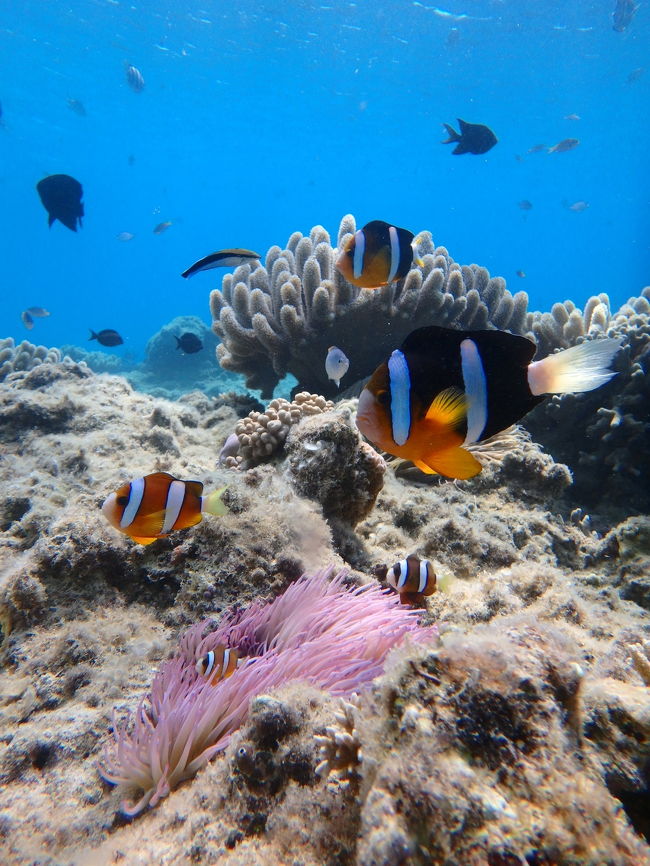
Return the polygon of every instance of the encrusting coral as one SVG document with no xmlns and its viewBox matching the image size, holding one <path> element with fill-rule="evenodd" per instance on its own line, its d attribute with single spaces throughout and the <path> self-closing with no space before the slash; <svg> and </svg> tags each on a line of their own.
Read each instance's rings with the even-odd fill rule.
<svg viewBox="0 0 650 866">
<path fill-rule="evenodd" d="M 419 252 L 423 265 L 414 264 L 405 278 L 375 291 L 362 290 L 348 282 L 335 268 L 336 250 L 331 246 L 329 233 L 321 226 L 314 227 L 308 238 L 295 231 L 284 250 L 275 245 L 268 251 L 264 266 L 242 265 L 223 279 L 222 288 L 212 291 L 210 301 L 214 332 L 223 339 L 216 352 L 223 369 L 245 374 L 247 387 L 261 389 L 263 398 L 270 398 L 275 384 L 289 372 L 297 378 L 299 388 L 333 397 L 338 390 L 328 378 L 324 364 L 329 347 L 337 344 L 351 361 L 346 381 L 353 382 L 369 374 L 416 326 L 433 324 L 469 328 L 500 327 L 522 334 L 526 327 L 527 293 L 509 294 L 501 277 L 491 278 L 486 269 L 474 265 L 462 267 L 452 260 L 445 247 L 435 247 L 428 232 L 420 235 Z M 338 247 L 342 247 L 357 228 L 353 215 L 344 216 L 339 228 Z M 360 333 L 372 335 L 371 339 L 359 340 Z"/>
<path fill-rule="evenodd" d="M 114 723 L 114 745 L 107 748 L 101 772 L 106 781 L 145 792 L 135 804 L 121 807 L 130 816 L 156 804 L 183 781 L 195 775 L 217 752 L 222 751 L 245 719 L 252 698 L 296 678 L 343 696 L 365 687 L 382 672 L 386 654 L 408 634 L 413 640 L 435 639 L 436 628 L 419 626 L 417 611 L 403 609 L 394 595 L 386 594 L 376 583 L 349 590 L 344 584 L 345 570 L 332 577 L 331 567 L 297 580 L 285 593 L 269 603 L 258 602 L 225 616 L 217 629 L 206 634 L 210 621 L 195 624 L 181 639 L 177 656 L 164 664 L 154 678 L 149 697 L 139 704 L 132 722 Z M 236 649 L 245 662 L 229 678 L 213 683 L 195 671 L 196 660 L 223 644 Z"/>
<path fill-rule="evenodd" d="M 362 752 L 359 728 L 361 719 L 357 704 L 352 696 L 351 700 L 340 699 L 338 710 L 334 714 L 335 724 L 327 726 L 324 735 L 316 735 L 315 740 L 319 747 L 321 759 L 315 771 L 318 776 L 327 777 L 332 771 L 345 778 L 354 774 L 362 759 Z"/>
</svg>

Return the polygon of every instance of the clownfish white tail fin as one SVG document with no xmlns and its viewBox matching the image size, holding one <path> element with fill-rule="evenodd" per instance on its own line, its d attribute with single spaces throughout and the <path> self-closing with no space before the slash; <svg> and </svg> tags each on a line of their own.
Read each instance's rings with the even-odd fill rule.
<svg viewBox="0 0 650 866">
<path fill-rule="evenodd" d="M 226 486 L 214 491 L 206 496 L 201 497 L 201 511 L 217 516 L 222 516 L 226 514 L 230 511 L 226 504 L 222 501 L 221 496 L 227 488 Z"/>
<path fill-rule="evenodd" d="M 547 357 L 540 361 L 531 363 L 528 368 L 528 384 L 533 395 L 573 393 L 584 392 L 595 389 L 609 381 L 616 373 L 610 369 L 610 365 L 622 342 L 622 338 L 606 338 L 587 341 Z"/>
</svg>

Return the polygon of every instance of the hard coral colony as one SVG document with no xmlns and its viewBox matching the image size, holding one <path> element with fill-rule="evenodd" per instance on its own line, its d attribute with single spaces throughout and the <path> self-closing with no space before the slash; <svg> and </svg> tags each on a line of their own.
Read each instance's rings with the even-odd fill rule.
<svg viewBox="0 0 650 866">
<path fill-rule="evenodd" d="M 132 720 L 114 724 L 114 743 L 106 749 L 101 774 L 109 782 L 145 792 L 134 804 L 121 806 L 127 815 L 136 815 L 148 805 L 152 807 L 183 781 L 194 776 L 214 755 L 225 749 L 233 733 L 244 723 L 252 697 L 294 680 L 304 681 L 343 697 L 366 687 L 382 672 L 387 654 L 407 636 L 414 640 L 434 640 L 437 634 L 435 627 L 420 627 L 417 612 L 403 608 L 396 596 L 382 591 L 376 583 L 352 589 L 345 586 L 346 570 L 332 577 L 331 567 L 301 578 L 272 602 L 254 602 L 247 609 L 225 615 L 217 629 L 209 633 L 210 619 L 191 627 L 181 639 L 176 656 L 164 664 L 155 677 L 148 698 L 141 701 Z M 214 682 L 196 671 L 197 661 L 223 644 L 236 649 L 244 663 L 227 678 Z"/>
</svg>

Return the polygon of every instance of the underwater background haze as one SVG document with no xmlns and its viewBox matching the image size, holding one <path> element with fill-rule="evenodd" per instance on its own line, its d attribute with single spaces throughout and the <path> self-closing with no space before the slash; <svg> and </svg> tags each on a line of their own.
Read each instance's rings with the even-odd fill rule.
<svg viewBox="0 0 650 866">
<path fill-rule="evenodd" d="M 650 11 L 643 3 L 621 33 L 611 27 L 615 1 L 566 3 L 531 0 L 445 0 L 440 7 L 417 2 L 178 2 L 137 3 L 101 0 L 55 3 L 6 1 L 0 13 L 0 234 L 3 251 L 1 334 L 53 346 L 76 344 L 90 349 L 88 329 L 116 328 L 126 341 L 111 352 L 142 355 L 147 339 L 178 314 L 196 314 L 209 324 L 208 295 L 221 284 L 222 269 L 184 281 L 179 274 L 198 258 L 220 248 L 245 247 L 263 254 L 273 244 L 284 246 L 290 234 L 321 223 L 334 236 L 343 213 L 354 212 L 360 225 L 376 218 L 418 232 L 427 228 L 458 262 L 475 262 L 506 278 L 510 291 L 527 290 L 530 308 L 546 310 L 566 297 L 581 307 L 590 295 L 607 292 L 615 308 L 649 282 L 648 56 Z M 50 229 L 35 187 L 44 176 L 67 173 L 83 184 L 85 219 L 77 234 L 57 222 Z M 457 118 L 490 126 L 499 143 L 484 155 L 452 155 L 442 123 L 457 127 Z M 28 333 L 20 322 L 21 311 L 36 304 L 52 312 Z M 141 71 L 146 86 L 138 93 L 126 81 L 129 64 Z M 564 153 L 547 150 L 571 137 L 580 143 Z M 157 235 L 153 229 L 166 221 L 172 223 Z"/>
</svg>

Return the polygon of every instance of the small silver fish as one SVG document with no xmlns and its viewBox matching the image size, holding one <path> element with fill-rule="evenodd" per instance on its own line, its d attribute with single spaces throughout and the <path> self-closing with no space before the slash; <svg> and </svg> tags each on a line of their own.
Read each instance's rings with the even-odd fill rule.
<svg viewBox="0 0 650 866">
<path fill-rule="evenodd" d="M 574 212 L 582 212 L 589 207 L 589 203 L 580 199 L 579 201 L 567 205 L 568 209 Z"/>
<path fill-rule="evenodd" d="M 119 241 L 126 242 L 132 240 L 135 236 L 132 232 L 124 231 L 117 234 L 116 237 Z"/>
<path fill-rule="evenodd" d="M 129 86 L 136 92 L 140 92 L 144 89 L 145 85 L 144 77 L 138 68 L 132 65 L 129 65 L 126 70 L 126 79 Z"/>
<path fill-rule="evenodd" d="M 33 317 L 42 318 L 50 316 L 50 312 L 43 307 L 35 306 L 30 307 L 25 311 Z"/>
<path fill-rule="evenodd" d="M 343 352 L 335 346 L 329 347 L 327 356 L 325 362 L 325 369 L 329 379 L 333 380 L 336 384 L 338 389 L 340 386 L 340 381 L 347 372 L 350 364 L 349 360 Z"/>
</svg>

